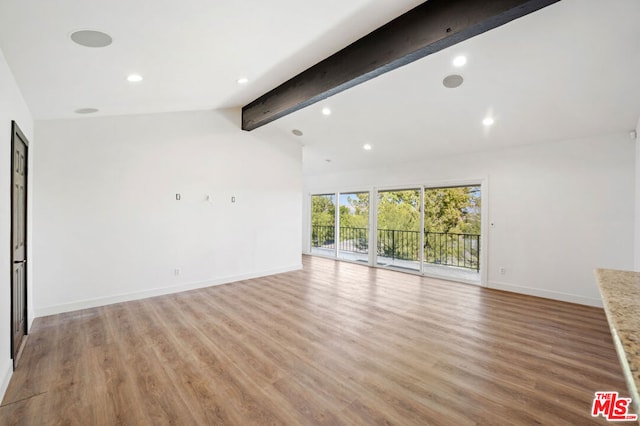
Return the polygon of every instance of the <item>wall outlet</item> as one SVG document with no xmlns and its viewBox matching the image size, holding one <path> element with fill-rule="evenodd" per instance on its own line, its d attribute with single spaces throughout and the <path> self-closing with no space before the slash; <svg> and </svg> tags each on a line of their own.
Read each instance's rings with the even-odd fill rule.
<svg viewBox="0 0 640 426">
<path fill-rule="evenodd" d="M 181 268 L 175 268 L 174 270 L 174 274 L 175 276 L 179 276 L 181 273 Z"/>
<path fill-rule="evenodd" d="M 505 267 L 501 267 L 500 266 L 499 271 L 501 275 L 505 275 L 506 273 L 506 269 Z"/>
</svg>

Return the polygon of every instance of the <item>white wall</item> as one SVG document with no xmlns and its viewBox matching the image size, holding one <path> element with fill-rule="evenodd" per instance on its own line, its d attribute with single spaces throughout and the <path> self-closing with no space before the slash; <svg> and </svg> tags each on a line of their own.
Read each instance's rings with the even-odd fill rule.
<svg viewBox="0 0 640 426">
<path fill-rule="evenodd" d="M 372 187 L 415 184 L 436 184 L 446 181 L 486 179 L 489 189 L 483 202 L 488 202 L 489 220 L 496 225 L 488 233 L 488 287 L 592 305 L 602 305 L 592 270 L 600 267 L 626 269 L 633 268 L 634 186 L 634 145 L 626 133 L 613 136 L 512 148 L 499 151 L 470 154 L 378 169 L 305 177 L 305 217 L 309 215 L 308 193 L 342 190 L 366 190 Z M 304 219 L 303 244 L 308 248 L 309 221 Z M 499 275 L 499 267 L 506 267 L 506 275 Z"/>
<path fill-rule="evenodd" d="M 296 144 L 265 140 L 239 129 L 239 111 L 207 111 L 36 122 L 36 134 L 42 150 L 34 155 L 33 273 L 35 311 L 38 316 L 199 287 L 300 268 L 302 166 L 300 149 Z M 177 277 L 173 272 L 177 267 L 182 271 Z M 181 201 L 175 201 L 176 193 L 181 193 Z"/>
<path fill-rule="evenodd" d="M 635 152 L 635 232 L 634 255 L 634 271 L 640 271 L 640 135 L 640 117 L 636 127 Z"/>
<path fill-rule="evenodd" d="M 34 154 L 33 120 L 30 112 L 21 94 L 2 52 L 0 50 L 0 171 L 0 235 L 0 265 L 3 265 L 4 271 L 0 276 L 0 400 L 4 394 L 12 373 L 11 348 L 11 308 L 10 257 L 11 206 L 10 202 L 11 174 L 11 120 L 16 121 L 24 134 L 29 140 L 30 165 Z M 28 287 L 28 297 L 29 327 L 33 319 L 32 297 L 30 271 L 30 263 L 27 267 Z M 31 205 L 31 197 L 29 193 L 28 210 Z M 28 216 L 28 227 L 31 223 L 31 216 Z M 28 248 L 30 253 L 30 243 L 28 239 Z M 29 176 L 31 188 L 32 176 Z"/>
</svg>

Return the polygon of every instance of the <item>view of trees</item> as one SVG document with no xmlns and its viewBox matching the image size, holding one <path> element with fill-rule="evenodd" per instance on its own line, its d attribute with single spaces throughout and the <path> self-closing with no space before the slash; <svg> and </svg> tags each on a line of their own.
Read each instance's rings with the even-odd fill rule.
<svg viewBox="0 0 640 426">
<path fill-rule="evenodd" d="M 480 186 L 464 186 L 466 187 L 443 188 L 429 189 L 425 190 L 425 231 L 430 232 L 456 233 L 471 234 L 480 234 L 481 205 Z"/>
<path fill-rule="evenodd" d="M 335 222 L 335 196 L 331 194 L 332 195 L 312 195 L 312 225 L 329 226 L 333 226 Z"/>
<path fill-rule="evenodd" d="M 425 260 L 432 263 L 452 264 L 460 261 L 453 259 L 461 256 L 465 258 L 463 266 L 477 268 L 479 244 L 481 217 L 481 195 L 479 186 L 425 189 L 424 198 Z M 378 192 L 378 253 L 383 256 L 402 259 L 415 260 L 419 258 L 420 244 L 420 190 L 394 190 Z M 341 232 L 340 241 L 353 240 L 350 247 L 355 246 L 360 250 L 366 250 L 368 234 L 369 193 L 340 194 L 340 224 Z M 334 244 L 335 204 L 335 195 L 313 195 L 312 200 L 312 241 L 314 245 L 327 247 Z M 467 264 L 466 258 L 468 254 L 476 257 L 471 264 Z"/>
<path fill-rule="evenodd" d="M 335 195 L 312 195 L 312 246 L 317 247 L 332 247 L 335 241 Z"/>
<path fill-rule="evenodd" d="M 369 193 L 351 193 L 349 194 L 341 194 L 340 199 L 340 242 L 339 249 L 355 253 L 365 254 L 368 253 L 369 235 L 368 225 L 369 225 Z"/>
<path fill-rule="evenodd" d="M 378 201 L 378 229 L 389 230 L 420 231 L 420 191 L 416 190 L 405 190 L 403 191 L 389 191 L 379 192 Z"/>
<path fill-rule="evenodd" d="M 369 197 L 369 193 L 357 193 L 353 194 L 341 194 L 340 211 L 341 242 L 348 240 L 355 240 L 347 245 L 347 249 L 355 249 L 360 252 L 366 252 L 368 243 Z M 312 241 L 316 246 L 333 247 L 334 241 L 335 206 L 334 195 L 313 195 L 312 200 Z"/>
<path fill-rule="evenodd" d="M 481 205 L 480 188 L 476 186 L 461 187 L 428 189 L 425 192 L 424 206 L 425 210 L 425 231 L 431 232 L 480 234 L 480 217 Z M 378 202 L 378 228 L 389 230 L 404 230 L 419 231 L 420 225 L 420 215 L 419 204 L 420 194 L 418 190 L 405 190 L 401 191 L 380 191 Z M 368 224 L 369 206 L 369 193 L 346 194 L 346 205 L 340 205 L 340 227 L 366 228 Z M 335 195 L 330 195 L 313 195 L 312 200 L 312 225 L 335 226 Z"/>
<path fill-rule="evenodd" d="M 420 190 L 407 190 L 395 191 L 381 191 L 378 195 L 378 221 L 377 250 L 379 255 L 389 258 L 406 259 L 410 260 L 419 258 L 420 244 Z"/>
<path fill-rule="evenodd" d="M 424 199 L 425 221 L 424 261 L 430 263 L 460 266 L 475 269 L 479 268 L 479 259 L 481 219 L 481 194 L 479 186 L 465 186 L 467 187 L 439 188 L 425 190 Z"/>
<path fill-rule="evenodd" d="M 345 195 L 347 205 L 341 205 L 340 210 L 340 221 L 341 227 L 364 228 L 368 228 L 369 218 L 369 193 L 356 193 Z"/>
</svg>

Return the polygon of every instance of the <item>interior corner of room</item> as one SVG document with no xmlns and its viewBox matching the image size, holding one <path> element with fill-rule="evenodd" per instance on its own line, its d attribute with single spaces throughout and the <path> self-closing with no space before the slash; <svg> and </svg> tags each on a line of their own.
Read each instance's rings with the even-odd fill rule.
<svg viewBox="0 0 640 426">
<path fill-rule="evenodd" d="M 314 256 L 360 265 L 372 274 L 398 270 L 413 279 L 442 279 L 497 290 L 602 309 L 603 299 L 593 272 L 597 269 L 640 271 L 640 46 L 639 5 L 634 1 L 561 0 L 548 6 L 368 80 L 341 92 L 333 86 L 321 101 L 309 100 L 250 131 L 243 130 L 244 108 L 293 77 L 424 2 L 412 0 L 383 5 L 371 0 L 311 6 L 307 13 L 293 0 L 270 6 L 254 1 L 237 9 L 229 0 L 215 6 L 192 0 L 189 8 L 167 10 L 138 28 L 114 10 L 93 9 L 76 0 L 54 12 L 44 1 L 4 3 L 0 8 L 0 252 L 0 262 L 6 269 L 0 280 L 0 398 L 8 389 L 20 348 L 27 344 L 33 322 L 49 316 L 298 271 Z M 429 228 L 428 191 L 465 187 L 458 226 Z M 113 34 L 113 44 L 103 47 L 78 46 L 70 35 L 89 22 Z M 400 210 L 409 218 L 400 226 L 378 212 L 385 194 L 395 197 L 383 208 Z M 314 197 L 327 197 L 327 222 L 314 221 Z M 287 10 L 296 17 L 274 32 L 274 21 Z M 14 141 L 19 133 L 29 151 L 23 163 Z M 16 303 L 26 312 L 15 341 Z M 132 5 L 131 18 L 147 16 L 141 5 Z M 214 20 L 219 17 L 242 24 L 239 30 Z M 16 190 L 24 200 L 20 212 L 15 208 Z M 16 297 L 16 273 L 25 291 Z M 15 190 L 17 177 L 24 177 L 23 189 Z M 9 17 L 25 15 L 26 26 Z M 221 42 L 237 36 L 236 47 Z M 481 191 L 481 204 L 468 194 Z"/>
</svg>

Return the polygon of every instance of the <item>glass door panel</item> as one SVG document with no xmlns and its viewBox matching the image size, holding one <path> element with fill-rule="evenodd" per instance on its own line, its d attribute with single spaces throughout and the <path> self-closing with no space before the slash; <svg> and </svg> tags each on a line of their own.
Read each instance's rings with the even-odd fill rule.
<svg viewBox="0 0 640 426">
<path fill-rule="evenodd" d="M 421 240 L 420 233 L 421 226 L 420 221 L 420 189 L 410 189 L 407 190 L 378 191 L 377 238 L 377 251 L 376 264 L 382 266 L 390 266 L 398 268 L 420 271 L 420 244 Z"/>
<path fill-rule="evenodd" d="M 321 255 L 334 257 L 336 248 L 335 241 L 335 194 L 321 194 L 319 195 L 312 195 L 311 200 L 311 207 L 312 212 L 311 217 L 312 224 L 311 229 L 311 253 Z"/>
<path fill-rule="evenodd" d="M 340 212 L 339 221 L 339 233 L 338 258 L 342 259 L 362 262 L 367 263 L 369 250 L 369 192 L 361 192 L 359 193 L 346 193 L 340 194 L 339 199 Z"/>
<path fill-rule="evenodd" d="M 479 185 L 470 186 L 435 188 L 426 188 L 424 194 L 424 272 L 449 278 L 475 282 L 480 282 L 479 268 L 480 264 L 481 204 L 481 189 Z"/>
</svg>

